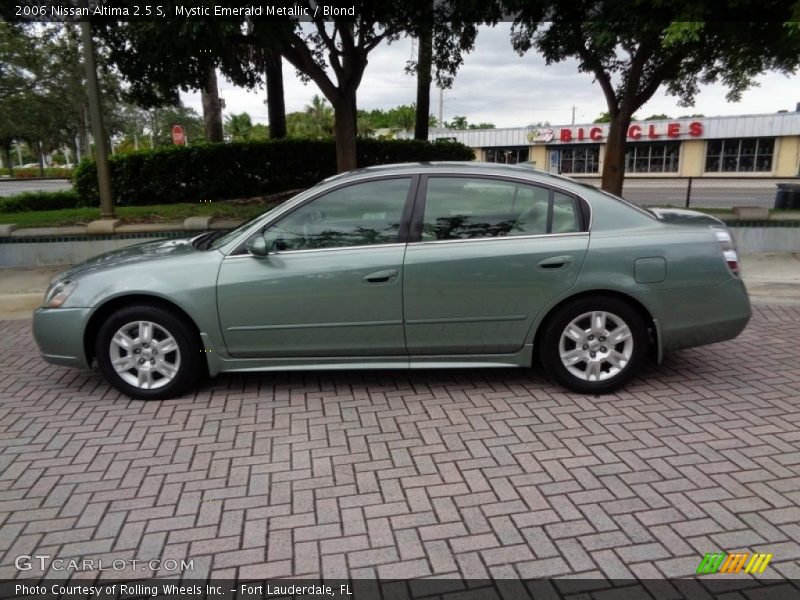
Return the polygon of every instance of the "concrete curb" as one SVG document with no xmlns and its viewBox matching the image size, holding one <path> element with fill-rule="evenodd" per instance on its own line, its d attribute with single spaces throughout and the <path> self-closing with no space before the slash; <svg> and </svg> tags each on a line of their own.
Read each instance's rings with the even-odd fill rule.
<svg viewBox="0 0 800 600">
<path fill-rule="evenodd" d="M 218 220 L 211 216 L 188 217 L 184 222 L 177 222 L 142 224 L 137 223 L 123 224 L 118 219 L 93 221 L 85 226 L 50 227 L 34 228 L 20 228 L 15 224 L 0 224 L 0 237 L 8 237 L 16 239 L 24 238 L 77 236 L 163 232 L 178 232 L 185 231 L 189 232 L 222 229 L 232 229 L 242 224 L 245 220 Z"/>
<path fill-rule="evenodd" d="M 101 219 L 99 220 L 92 221 L 86 225 L 86 232 L 88 235 L 97 234 L 110 234 L 114 233 L 116 227 L 121 223 L 121 219 Z"/>
</svg>

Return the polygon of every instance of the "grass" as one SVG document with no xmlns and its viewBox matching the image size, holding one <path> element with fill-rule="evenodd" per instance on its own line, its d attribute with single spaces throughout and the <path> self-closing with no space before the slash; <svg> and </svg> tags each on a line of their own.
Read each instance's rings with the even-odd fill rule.
<svg viewBox="0 0 800 600">
<path fill-rule="evenodd" d="M 191 216 L 212 216 L 223 219 L 234 220 L 247 220 L 269 209 L 277 203 L 248 203 L 220 201 L 208 203 L 192 203 L 123 207 L 115 207 L 116 216 L 126 224 L 139 223 L 157 223 L 180 222 Z M 0 214 L 0 223 L 15 223 L 19 228 L 50 227 L 73 225 L 84 225 L 89 222 L 100 218 L 100 208 L 76 208 L 45 211 L 34 211 Z"/>
</svg>

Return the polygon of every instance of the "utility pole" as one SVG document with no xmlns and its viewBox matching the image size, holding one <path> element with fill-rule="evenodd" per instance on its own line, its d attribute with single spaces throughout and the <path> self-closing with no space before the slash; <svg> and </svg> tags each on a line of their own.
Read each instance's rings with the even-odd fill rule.
<svg viewBox="0 0 800 600">
<path fill-rule="evenodd" d="M 574 104 L 572 107 L 572 115 L 571 124 L 574 125 L 575 123 L 575 115 L 576 107 Z"/>
<path fill-rule="evenodd" d="M 81 34 L 86 72 L 90 113 L 96 153 L 95 157 L 97 168 L 100 199 L 101 219 L 115 219 L 108 158 L 108 150 L 102 117 L 99 86 L 97 77 L 94 48 L 90 21 L 81 21 Z M 82 6 L 88 9 L 88 4 L 86 0 L 82 0 Z"/>
</svg>

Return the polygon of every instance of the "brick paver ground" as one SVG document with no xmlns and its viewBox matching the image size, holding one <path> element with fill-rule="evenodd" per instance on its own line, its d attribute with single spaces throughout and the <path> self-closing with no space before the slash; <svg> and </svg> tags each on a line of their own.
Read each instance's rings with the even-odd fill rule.
<svg viewBox="0 0 800 600">
<path fill-rule="evenodd" d="M 0 367 L 0 577 L 16 577 L 15 556 L 41 553 L 63 559 L 194 559 L 184 576 L 465 577 L 520 577 L 557 576 L 655 577 L 692 575 L 704 552 L 742 550 L 775 554 L 766 575 L 800 578 L 800 308 L 758 307 L 750 327 L 735 341 L 676 353 L 617 395 L 590 397 L 566 393 L 533 371 L 494 370 L 233 375 L 220 377 L 192 397 L 148 403 L 129 400 L 108 387 L 98 374 L 50 366 L 39 360 L 27 322 L 0 322 L 4 361 Z M 135 576 L 170 575 L 136 566 Z M 127 570 L 103 576 L 132 576 Z"/>
</svg>

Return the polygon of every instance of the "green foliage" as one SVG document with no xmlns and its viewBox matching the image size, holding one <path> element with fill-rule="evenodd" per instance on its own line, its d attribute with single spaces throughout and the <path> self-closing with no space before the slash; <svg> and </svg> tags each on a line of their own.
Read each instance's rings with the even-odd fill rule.
<svg viewBox="0 0 800 600">
<path fill-rule="evenodd" d="M 290 137 L 319 139 L 330 138 L 334 136 L 334 111 L 324 98 L 314 95 L 310 104 L 306 106 L 303 112 L 295 112 L 287 115 L 287 132 Z"/>
<path fill-rule="evenodd" d="M 114 198 L 118 204 L 125 206 L 155 203 L 172 203 L 250 197 L 309 187 L 337 172 L 335 145 L 333 140 L 310 140 L 286 139 L 265 141 L 199 145 L 151 150 L 109 157 Z M 359 167 L 392 163 L 446 160 L 471 160 L 475 157 L 471 149 L 459 143 L 432 143 L 421 141 L 359 139 L 357 143 L 357 162 Z M 99 203 L 95 162 L 85 160 L 76 169 L 73 182 L 80 196 L 94 204 Z"/>
<path fill-rule="evenodd" d="M 88 205 L 83 203 L 77 192 L 73 190 L 63 190 L 59 191 L 40 191 L 26 192 L 3 198 L 0 198 L 0 213 L 13 213 L 27 211 L 41 211 L 80 207 Z"/>
<path fill-rule="evenodd" d="M 455 116 L 452 121 L 444 123 L 444 126 L 449 129 L 461 130 L 472 129 L 470 130 L 481 129 L 494 129 L 495 125 L 492 123 L 483 122 L 479 123 L 469 123 L 466 116 Z"/>
<path fill-rule="evenodd" d="M 77 23 L 0 23 L 0 95 L 0 149 L 10 161 L 9 151 L 12 142 L 25 144 L 33 153 L 36 161 L 42 160 L 42 155 L 66 147 L 71 147 L 71 161 L 75 154 L 75 138 L 79 137 L 84 150 L 88 145 L 86 126 L 87 101 L 79 36 Z M 119 95 L 119 80 L 116 74 L 108 70 L 102 46 L 97 53 L 97 59 L 106 130 L 114 136 L 119 130 L 116 100 Z"/>
</svg>

